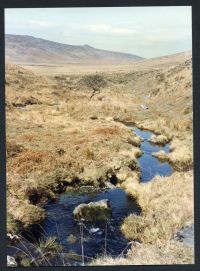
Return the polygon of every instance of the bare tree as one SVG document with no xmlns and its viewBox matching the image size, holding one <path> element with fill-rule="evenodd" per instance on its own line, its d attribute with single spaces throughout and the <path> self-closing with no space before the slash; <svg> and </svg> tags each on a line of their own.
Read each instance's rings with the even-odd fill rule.
<svg viewBox="0 0 200 271">
<path fill-rule="evenodd" d="M 91 96 L 90 97 L 91 100 L 92 98 L 96 93 L 100 93 L 100 90 L 106 86 L 107 84 L 106 80 L 104 79 L 103 75 L 97 74 L 93 75 L 88 75 L 84 76 L 82 80 L 85 85 L 93 90 L 93 92 Z"/>
</svg>

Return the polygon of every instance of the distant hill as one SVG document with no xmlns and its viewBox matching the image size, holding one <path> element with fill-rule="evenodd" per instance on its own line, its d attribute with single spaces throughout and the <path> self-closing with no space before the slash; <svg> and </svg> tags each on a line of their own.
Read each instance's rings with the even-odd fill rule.
<svg viewBox="0 0 200 271">
<path fill-rule="evenodd" d="M 56 64 L 79 63 L 121 63 L 142 60 L 145 58 L 130 54 L 97 49 L 88 45 L 78 46 L 59 43 L 26 35 L 15 35 L 5 34 L 5 52 L 6 60 L 14 63 L 23 64 Z"/>
</svg>

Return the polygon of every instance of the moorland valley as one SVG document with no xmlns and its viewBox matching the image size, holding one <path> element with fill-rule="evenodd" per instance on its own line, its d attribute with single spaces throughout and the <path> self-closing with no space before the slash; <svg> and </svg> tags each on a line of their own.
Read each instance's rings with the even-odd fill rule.
<svg viewBox="0 0 200 271">
<path fill-rule="evenodd" d="M 8 242 L 8 254 L 14 256 L 15 264 L 25 266 L 57 265 L 83 264 L 84 258 L 88 265 L 166 264 L 194 263 L 194 250 L 192 246 L 175 238 L 180 230 L 193 226 L 193 149 L 192 100 L 192 53 L 186 52 L 157 58 L 147 59 L 138 56 L 96 49 L 90 46 L 74 46 L 61 44 L 27 36 L 6 35 L 6 71 L 5 78 L 6 100 L 7 218 Z M 128 205 L 126 214 L 124 207 L 114 206 L 123 210 L 118 223 L 115 219 L 119 214 L 113 209 L 114 222 L 106 222 L 106 228 L 95 224 L 100 211 L 112 209 L 112 198 L 115 205 L 124 200 Z M 144 181 L 145 166 L 150 160 L 170 168 L 169 174 L 153 174 L 150 180 Z M 66 216 L 63 224 L 71 223 L 71 233 L 63 228 L 66 236 L 59 239 L 59 219 L 57 232 L 53 231 L 48 218 L 54 210 L 54 218 Z M 72 211 L 81 203 L 87 203 L 107 199 L 111 200 L 111 206 L 105 201 L 97 209 L 93 206 L 72 219 Z M 126 253 L 109 251 L 109 241 L 116 234 L 123 240 L 120 249 L 127 247 Z M 92 255 L 90 249 L 97 240 L 104 246 L 104 251 Z M 38 224 L 48 233 L 38 236 L 33 233 Z M 80 225 L 80 218 L 91 221 L 87 229 Z M 143 161 L 146 150 L 155 147 L 148 156 L 148 160 Z M 75 227 L 82 229 L 82 234 L 73 231 Z M 37 240 L 30 242 L 30 232 Z M 67 207 L 74 206 L 69 216 Z M 147 132 L 151 132 L 149 138 L 144 138 Z M 118 224 L 116 232 L 112 224 Z M 117 247 L 118 241 L 110 247 Z M 138 208 L 132 209 L 132 204 Z"/>
</svg>

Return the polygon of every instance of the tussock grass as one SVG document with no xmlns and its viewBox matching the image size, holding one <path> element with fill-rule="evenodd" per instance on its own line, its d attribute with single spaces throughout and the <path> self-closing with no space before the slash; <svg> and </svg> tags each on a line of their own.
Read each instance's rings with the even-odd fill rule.
<svg viewBox="0 0 200 271">
<path fill-rule="evenodd" d="M 163 135 L 159 135 L 155 136 L 157 135 L 152 135 L 149 141 L 154 144 L 158 144 L 165 145 L 167 142 L 168 144 L 169 139 L 165 136 Z"/>
<path fill-rule="evenodd" d="M 175 139 L 173 140 L 171 145 L 170 146 L 171 153 L 168 154 L 169 160 L 172 164 L 173 163 L 178 170 L 187 170 L 193 167 L 193 140 L 191 136 L 190 136 L 183 140 Z"/>
<path fill-rule="evenodd" d="M 61 244 L 57 242 L 57 240 L 55 236 L 51 237 L 51 235 L 49 238 L 45 239 L 44 238 L 39 240 L 38 245 L 39 248 L 44 251 L 49 251 L 47 252 L 51 251 L 58 252 L 63 250 L 63 248 Z"/>
<path fill-rule="evenodd" d="M 122 259 L 124 263 L 145 264 L 162 264 L 169 263 L 174 264 L 179 262 L 182 263 L 186 262 L 189 263 L 194 262 L 193 250 L 183 247 L 172 240 L 174 234 L 185 225 L 193 223 L 193 175 L 191 171 L 180 173 L 176 172 L 169 177 L 155 177 L 151 183 L 142 185 L 137 183 L 124 183 L 126 191 L 131 195 L 136 198 L 138 203 L 142 209 L 142 213 L 140 217 L 133 214 L 126 218 L 122 224 L 121 229 L 125 236 L 130 240 L 136 240 L 142 242 L 141 246 L 136 250 L 133 246 L 128 255 L 128 259 Z M 137 255 L 144 256 L 141 258 L 137 257 Z M 162 257 L 158 257 L 162 254 Z"/>
<path fill-rule="evenodd" d="M 7 142 L 6 149 L 6 154 L 7 158 L 10 157 L 16 156 L 18 154 L 23 151 L 24 147 L 23 149 L 23 146 L 18 144 L 14 141 L 10 142 Z"/>
<path fill-rule="evenodd" d="M 96 186 L 101 185 L 103 181 L 113 177 L 119 169 L 126 171 L 131 172 L 131 167 L 137 166 L 137 162 L 136 157 L 140 154 L 140 150 L 136 146 L 140 145 L 140 139 L 130 131 L 130 129 L 119 123 L 115 123 L 111 117 L 107 116 L 101 117 L 95 120 L 89 120 L 88 115 L 98 111 L 98 102 L 100 106 L 102 101 L 98 101 L 96 108 L 96 96 L 93 101 L 88 101 L 88 94 L 78 93 L 73 90 L 69 93 L 62 92 L 55 98 L 49 81 L 49 90 L 45 90 L 47 94 L 47 99 L 40 104 L 26 106 L 26 110 L 22 111 L 15 107 L 7 111 L 7 125 L 8 137 L 7 150 L 8 192 L 8 197 L 12 199 L 14 205 L 19 206 L 20 214 L 13 213 L 12 205 L 8 203 L 8 213 L 13 216 L 13 220 L 20 220 L 25 227 L 32 223 L 38 223 L 43 217 L 41 208 L 33 210 L 35 204 L 42 204 L 49 198 L 55 197 L 55 193 L 63 191 L 62 187 L 66 185 L 73 184 L 77 180 L 82 184 L 92 184 Z M 11 99 L 10 95 L 14 98 L 16 94 L 15 86 L 11 83 L 7 92 L 7 99 Z M 26 210 L 25 205 L 32 210 L 32 216 L 28 216 L 23 219 L 22 215 Z M 34 93 L 36 85 L 40 84 L 39 78 L 37 84 L 28 85 Z M 23 91 L 23 95 L 30 92 L 26 87 Z M 64 96 L 67 98 L 67 102 L 62 101 Z M 56 109 L 59 103 L 59 110 Z M 37 216 L 40 217 L 37 221 Z"/>
<path fill-rule="evenodd" d="M 191 171 L 183 173 L 175 173 L 169 177 L 162 177 L 158 176 L 154 178 L 152 182 L 144 185 L 133 184 L 132 186 L 127 186 L 126 190 L 132 196 L 137 198 L 138 203 L 142 209 L 142 216 L 138 217 L 131 215 L 127 217 L 122 225 L 122 231 L 128 239 L 134 240 L 136 239 L 146 243 L 151 243 L 159 240 L 162 241 L 170 239 L 175 231 L 181 228 L 186 223 L 191 223 L 193 219 L 193 175 Z"/>
<path fill-rule="evenodd" d="M 181 264 L 194 264 L 194 251 L 190 249 L 175 241 L 171 240 L 163 244 L 144 244 L 133 246 L 128 252 L 127 256 L 120 256 L 116 258 L 106 256 L 95 259 L 91 264 L 96 266 L 101 265 L 107 265 L 105 266 L 111 265 L 115 266 L 116 265 L 165 265 L 172 264 L 170 265 Z"/>
<path fill-rule="evenodd" d="M 142 214 L 139 216 L 132 214 L 125 219 L 122 224 L 121 229 L 125 236 L 127 238 L 132 241 L 139 241 L 140 243 L 133 243 L 126 256 L 120 255 L 116 258 L 108 256 L 98 258 L 92 261 L 91 265 L 136 265 L 175 264 L 194 263 L 194 250 L 190 248 L 183 246 L 183 244 L 173 240 L 173 236 L 179 229 L 188 224 L 193 223 L 193 175 L 191 171 L 182 173 L 176 172 L 171 177 L 163 177 L 157 176 L 151 183 L 145 184 L 139 184 L 136 177 L 135 182 L 128 180 L 122 184 L 124 188 L 129 194 L 135 198 L 142 209 Z"/>
<path fill-rule="evenodd" d="M 152 121 L 146 120 L 139 124 L 138 123 L 138 127 L 143 128 L 145 127 L 150 130 L 155 132 L 157 135 L 150 139 L 151 142 L 164 144 L 170 141 L 170 153 L 166 153 L 160 152 L 152 154 L 161 160 L 170 162 L 173 166 L 176 171 L 182 171 L 192 169 L 193 165 L 193 149 L 192 126 L 192 120 L 170 120 L 167 118 L 160 118 Z"/>
<path fill-rule="evenodd" d="M 173 139 L 171 144 L 170 145 L 170 153 L 165 153 L 164 151 L 160 151 L 156 153 L 153 153 L 153 156 L 158 158 L 159 160 L 163 161 L 167 161 L 172 164 L 175 170 L 179 171 L 183 171 L 190 170 L 193 166 L 193 153 L 192 138 L 188 138 L 184 140 L 177 139 Z"/>
<path fill-rule="evenodd" d="M 27 228 L 33 224 L 38 224 L 44 220 L 45 216 L 45 211 L 41 208 L 37 206 L 27 203 L 26 204 L 23 200 L 19 200 L 15 198 L 9 198 L 8 203 L 8 207 L 9 215 L 13 215 L 11 216 L 15 219 L 13 221 L 14 223 L 9 224 L 8 227 L 9 232 L 14 232 L 19 230 L 20 229 L 17 224 L 17 221 L 19 221 L 25 229 L 26 228 Z"/>
<path fill-rule="evenodd" d="M 17 256 L 17 260 L 19 264 L 19 266 L 24 267 L 29 267 L 50 266 L 54 266 L 55 259 L 57 259 L 55 260 L 61 264 L 59 265 L 66 266 L 67 264 L 63 256 L 63 246 L 59 243 L 58 242 L 56 237 L 54 236 L 46 237 L 44 236 L 36 242 L 35 243 L 31 242 L 25 238 L 23 236 L 19 235 L 19 241 L 21 245 L 21 248 L 17 247 L 16 248 L 14 244 L 9 246 L 18 250 Z"/>
<path fill-rule="evenodd" d="M 168 154 L 169 153 L 164 152 L 166 151 L 161 150 L 160 151 L 152 153 L 152 157 L 153 156 L 157 158 L 161 161 L 169 161 Z"/>
<path fill-rule="evenodd" d="M 49 171 L 49 170 L 51 167 L 52 162 L 54 159 L 54 158 L 53 154 L 46 152 L 28 150 L 21 153 L 14 159 L 12 164 L 12 168 L 14 168 L 16 173 L 19 174 L 23 175 L 27 173 L 28 172 L 39 170 L 43 170 Z"/>
</svg>

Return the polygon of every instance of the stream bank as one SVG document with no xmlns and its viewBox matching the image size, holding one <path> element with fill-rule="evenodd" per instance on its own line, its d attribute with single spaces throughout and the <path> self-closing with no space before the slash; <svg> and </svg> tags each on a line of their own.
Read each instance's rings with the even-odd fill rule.
<svg viewBox="0 0 200 271">
<path fill-rule="evenodd" d="M 62 246 L 62 252 L 49 259 L 51 265 L 60 265 L 63 261 L 70 265 L 82 265 L 82 248 L 80 242 L 81 239 L 80 230 L 82 226 L 82 235 L 84 246 L 84 256 L 85 262 L 89 261 L 99 255 L 107 253 L 115 257 L 122 253 L 125 253 L 128 247 L 128 242 L 122 234 L 120 230 L 120 226 L 125 217 L 132 213 L 139 215 L 141 210 L 135 201 L 127 195 L 125 191 L 121 188 L 111 188 L 105 191 L 91 191 L 91 189 L 82 190 L 82 187 L 81 189 L 69 191 L 62 193 L 54 203 L 49 201 L 44 207 L 47 213 L 47 217 L 42 224 L 40 231 L 33 231 L 32 233 L 35 239 L 47 239 L 57 235 L 56 242 Z M 149 140 L 153 133 L 148 131 L 141 130 L 132 126 L 135 133 L 144 140 L 141 144 L 142 156 L 138 158 L 141 174 L 141 182 L 148 182 L 156 175 L 167 176 L 172 173 L 172 168 L 167 162 L 163 163 L 156 158 L 152 156 L 152 153 L 162 150 L 169 152 L 169 145 L 160 146 L 156 144 L 151 144 Z M 108 199 L 110 202 L 112 210 L 112 219 L 105 223 L 88 223 L 84 221 L 81 222 L 75 221 L 72 214 L 75 207 L 82 203 L 87 203 L 101 200 L 102 199 Z M 23 245 L 16 245 L 18 249 L 8 248 L 8 254 L 16 256 L 20 249 L 23 250 Z M 31 250 L 33 255 L 36 255 L 33 247 Z M 43 260 L 42 266 L 46 264 L 46 260 Z M 26 244 L 26 246 L 31 246 L 30 244 Z"/>
</svg>

